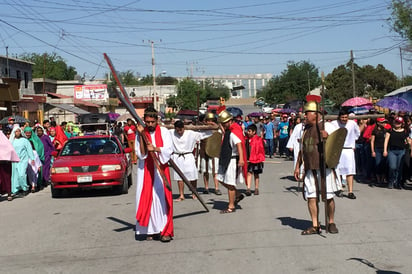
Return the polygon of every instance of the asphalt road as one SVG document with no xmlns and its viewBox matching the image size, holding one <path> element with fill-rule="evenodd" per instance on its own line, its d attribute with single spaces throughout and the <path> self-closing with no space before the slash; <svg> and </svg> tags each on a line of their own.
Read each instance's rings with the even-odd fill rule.
<svg viewBox="0 0 412 274">
<path fill-rule="evenodd" d="M 411 191 L 379 188 L 357 183 L 354 188 L 358 199 L 336 198 L 336 221 L 340 234 L 329 234 L 301 236 L 301 231 L 311 225 L 305 202 L 300 193 L 296 192 L 297 183 L 289 179 L 293 162 L 276 158 L 267 160 L 261 180 L 260 195 L 247 197 L 240 203 L 237 212 L 230 214 L 219 214 L 219 210 L 227 207 L 227 195 L 217 196 L 213 194 L 202 195 L 211 211 L 207 214 L 198 201 L 190 199 L 189 192 L 186 188 L 187 200 L 174 203 L 175 238 L 169 244 L 156 241 L 136 241 L 133 230 L 135 211 L 135 183 L 127 195 L 113 196 L 107 191 L 92 191 L 52 200 L 49 189 L 9 202 L 2 197 L 0 203 L 0 228 L 1 234 L 0 273 L 309 273 L 412 273 L 412 263 L 410 256 L 412 249 Z M 177 183 L 173 182 L 175 197 L 177 193 Z"/>
</svg>

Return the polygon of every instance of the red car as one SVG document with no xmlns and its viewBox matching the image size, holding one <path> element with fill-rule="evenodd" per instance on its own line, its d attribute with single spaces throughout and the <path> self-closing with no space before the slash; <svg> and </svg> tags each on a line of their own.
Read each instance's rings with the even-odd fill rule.
<svg viewBox="0 0 412 274">
<path fill-rule="evenodd" d="M 61 196 L 63 190 L 93 188 L 113 188 L 116 194 L 127 194 L 129 187 L 132 183 L 132 165 L 128 154 L 133 150 L 130 148 L 123 149 L 123 148 L 116 136 L 100 135 L 98 136 L 87 136 L 77 137 L 69 139 L 59 153 L 53 151 L 54 161 L 51 170 L 51 193 L 53 198 Z"/>
</svg>

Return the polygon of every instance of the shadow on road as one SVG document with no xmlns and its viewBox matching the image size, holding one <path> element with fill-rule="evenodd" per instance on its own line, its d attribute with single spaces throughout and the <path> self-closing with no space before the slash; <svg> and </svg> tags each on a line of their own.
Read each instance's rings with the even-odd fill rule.
<svg viewBox="0 0 412 274">
<path fill-rule="evenodd" d="M 386 270 L 382 270 L 378 268 L 371 262 L 366 259 L 360 258 L 350 258 L 346 260 L 348 261 L 352 260 L 357 261 L 364 264 L 369 267 L 373 269 L 375 269 L 377 274 L 400 274 L 401 272 Z"/>
<path fill-rule="evenodd" d="M 295 229 L 302 230 L 306 229 L 312 225 L 312 222 L 308 220 L 296 219 L 297 218 L 287 217 L 277 217 L 279 218 L 276 218 L 280 220 L 282 225 L 287 226 L 289 226 Z"/>
<path fill-rule="evenodd" d="M 128 230 L 135 230 L 135 224 L 132 224 L 123 220 L 119 219 L 115 217 L 108 217 L 106 218 L 112 221 L 116 222 L 124 226 L 125 227 L 118 228 L 113 230 L 117 232 L 122 232 Z"/>
<path fill-rule="evenodd" d="M 280 179 L 285 180 L 289 180 L 295 182 L 296 182 L 296 180 L 294 176 L 289 175 L 287 176 L 280 177 Z"/>
</svg>

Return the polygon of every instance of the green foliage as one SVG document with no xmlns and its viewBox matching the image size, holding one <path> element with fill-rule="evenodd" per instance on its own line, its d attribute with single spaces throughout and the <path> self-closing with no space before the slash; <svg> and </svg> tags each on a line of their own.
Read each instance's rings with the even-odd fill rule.
<svg viewBox="0 0 412 274">
<path fill-rule="evenodd" d="M 46 53 L 42 54 L 32 53 L 26 53 L 19 55 L 20 59 L 28 61 L 34 63 L 32 68 L 33 72 L 33 78 L 45 78 L 57 80 L 73 80 L 77 73 L 74 67 L 67 65 L 63 58 L 59 56 L 55 53 L 50 54 Z"/>
<path fill-rule="evenodd" d="M 396 89 L 398 81 L 396 75 L 390 71 L 387 70 L 384 66 L 380 64 L 375 67 L 367 65 L 360 67 L 354 63 L 355 77 L 355 85 L 356 89 L 355 96 L 369 96 L 379 98 L 388 93 Z M 336 68 L 329 74 L 325 77 L 326 97 L 339 105 L 348 99 L 353 97 L 353 84 L 351 66 L 351 62 L 349 62 L 345 65 L 341 65 Z"/>
<path fill-rule="evenodd" d="M 409 76 L 405 76 L 403 80 L 404 85 L 412 85 L 412 77 L 410 74 Z"/>
<path fill-rule="evenodd" d="M 122 72 L 119 73 L 118 76 L 121 80 L 123 84 L 127 86 L 134 85 L 138 85 L 139 81 L 137 75 L 134 75 L 133 71 L 129 70 L 128 71 Z"/>
<path fill-rule="evenodd" d="M 258 92 L 258 97 L 264 97 L 267 103 L 285 103 L 292 100 L 299 99 L 304 99 L 308 91 L 320 85 L 321 81 L 319 75 L 318 69 L 311 63 L 307 61 L 303 61 L 299 62 L 289 62 L 286 70 L 283 71 L 280 76 L 274 76 L 263 89 Z"/>
<path fill-rule="evenodd" d="M 179 82 L 178 81 L 176 78 L 169 76 L 159 76 L 157 77 L 156 78 L 156 84 L 159 85 L 175 85 Z"/>
<path fill-rule="evenodd" d="M 222 97 L 226 99 L 224 100 L 228 100 L 230 96 L 230 91 L 228 87 L 218 82 L 219 83 L 213 83 L 210 79 L 206 79 L 203 84 L 205 91 L 205 96 L 204 100 L 212 99 L 216 99 Z"/>
<path fill-rule="evenodd" d="M 193 80 L 188 78 L 186 78 L 179 82 L 176 87 L 177 91 L 177 96 L 172 96 L 167 99 L 167 106 L 178 109 L 185 109 L 196 110 L 198 102 L 198 94 L 199 96 L 199 105 L 207 101 L 205 100 L 222 97 L 228 99 L 230 95 L 229 90 L 226 86 L 217 83 L 213 83 L 209 80 L 206 80 L 200 84 Z"/>
<path fill-rule="evenodd" d="M 391 5 L 392 9 L 392 18 L 390 19 L 392 26 L 393 30 L 397 32 L 402 38 L 407 39 L 410 43 L 412 40 L 412 4 L 410 0 L 393 0 Z"/>
<path fill-rule="evenodd" d="M 199 101 L 200 104 L 204 102 L 205 100 L 205 92 L 198 83 L 190 79 L 187 78 L 178 83 L 177 87 L 177 94 L 175 102 L 176 106 L 181 109 L 188 109 L 193 110 L 197 109 L 197 97 L 199 92 L 200 103 Z"/>
<path fill-rule="evenodd" d="M 139 85 L 145 86 L 146 85 L 153 85 L 153 76 L 151 75 L 147 75 L 143 77 L 139 80 Z"/>
</svg>

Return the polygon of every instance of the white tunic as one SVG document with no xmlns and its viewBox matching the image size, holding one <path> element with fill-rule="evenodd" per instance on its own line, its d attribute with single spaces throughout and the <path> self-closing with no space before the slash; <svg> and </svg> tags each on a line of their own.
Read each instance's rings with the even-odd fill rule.
<svg viewBox="0 0 412 274">
<path fill-rule="evenodd" d="M 356 175 L 356 166 L 355 159 L 354 150 L 356 146 L 356 141 L 360 135 L 360 131 L 359 127 L 356 122 L 352 120 L 348 120 L 346 124 L 344 124 L 337 120 L 330 123 L 336 128 L 340 128 L 345 127 L 347 130 L 347 135 L 345 140 L 344 147 L 342 151 L 338 166 L 337 165 L 338 174 L 343 176 L 350 175 Z"/>
<path fill-rule="evenodd" d="M 294 153 L 294 161 L 293 170 L 296 166 L 296 165 L 299 153 L 301 149 L 301 142 L 304 130 L 304 124 L 302 123 L 300 123 L 295 126 L 291 135 L 286 146 L 288 148 L 292 148 Z M 302 168 L 303 170 L 303 166 L 302 164 Z"/>
<path fill-rule="evenodd" d="M 232 158 L 225 173 L 224 173 L 223 169 L 219 166 L 217 177 L 217 180 L 226 184 L 236 186 L 236 184 L 241 183 L 244 181 L 242 170 L 242 168 L 238 168 L 236 158 Z M 230 145 L 232 148 L 232 156 L 237 156 L 239 155 L 237 147 L 237 143 L 241 143 L 241 141 L 234 133 L 230 133 Z"/>
<path fill-rule="evenodd" d="M 170 132 L 173 144 L 173 152 L 172 159 L 180 169 L 189 181 L 198 180 L 198 171 L 193 153 L 196 143 L 203 139 L 210 137 L 213 133 L 211 131 L 197 132 L 190 130 L 185 130 L 181 137 L 173 128 Z M 173 180 L 182 180 L 180 176 L 175 172 L 174 173 Z"/>
<path fill-rule="evenodd" d="M 161 232 L 167 223 L 167 205 L 165 197 L 163 182 L 155 166 L 155 178 L 153 186 L 153 198 L 149 222 L 147 227 L 143 227 L 136 221 L 136 234 L 156 234 Z M 142 155 L 140 151 L 140 143 L 139 136 L 137 133 L 136 137 L 135 148 L 138 159 L 137 181 L 136 190 L 136 212 L 139 205 L 144 179 L 144 164 L 148 154 Z M 173 151 L 172 141 L 168 129 L 161 127 L 160 126 L 163 143 L 163 147 L 160 148 L 161 152 L 160 153 L 156 153 L 161 163 L 164 164 L 168 162 Z M 156 146 L 155 133 L 153 132 L 151 136 L 153 146 Z"/>
</svg>

